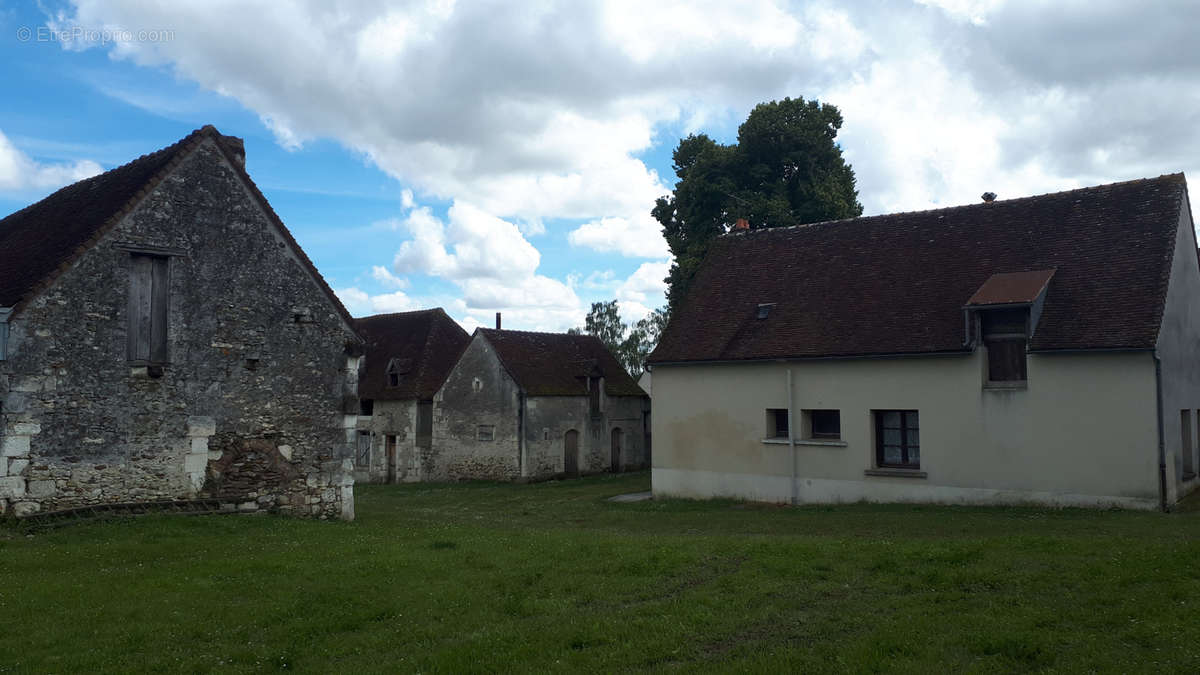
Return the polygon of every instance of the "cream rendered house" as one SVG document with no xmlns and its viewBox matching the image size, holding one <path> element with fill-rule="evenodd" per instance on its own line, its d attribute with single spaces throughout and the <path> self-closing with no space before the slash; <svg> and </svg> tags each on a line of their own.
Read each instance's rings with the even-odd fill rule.
<svg viewBox="0 0 1200 675">
<path fill-rule="evenodd" d="M 1168 508 L 1197 485 L 1197 431 L 1200 427 L 1200 267 L 1185 179 L 1179 174 L 1040 196 L 727 235 L 715 242 L 650 361 L 654 372 L 653 489 L 657 496 L 732 497 L 783 503 L 922 502 L 973 504 L 1027 503 L 1148 509 Z"/>
</svg>

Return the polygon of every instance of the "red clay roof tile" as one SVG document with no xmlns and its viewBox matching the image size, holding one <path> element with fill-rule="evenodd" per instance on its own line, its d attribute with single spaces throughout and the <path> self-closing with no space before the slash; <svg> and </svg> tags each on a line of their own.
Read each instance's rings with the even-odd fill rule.
<svg viewBox="0 0 1200 675">
<path fill-rule="evenodd" d="M 689 295 L 674 314 L 649 362 L 653 363 L 934 353 L 964 350 L 963 304 L 996 273 L 1056 270 L 1047 287 L 1041 319 L 1030 346 L 1034 350 L 1153 348 L 1156 344 L 1186 184 L 1182 173 L 1038 196 L 935 210 L 877 216 L 728 235 L 716 240 L 698 271 Z M 765 320 L 756 318 L 759 303 L 777 303 Z"/>
<path fill-rule="evenodd" d="M 360 372 L 359 395 L 360 399 L 395 400 L 430 400 L 440 387 L 470 340 L 470 336 L 440 308 L 426 310 L 380 315 L 356 319 L 354 325 L 365 342 L 365 364 Z M 398 387 L 389 387 L 386 369 L 394 358 L 402 371 Z"/>
</svg>

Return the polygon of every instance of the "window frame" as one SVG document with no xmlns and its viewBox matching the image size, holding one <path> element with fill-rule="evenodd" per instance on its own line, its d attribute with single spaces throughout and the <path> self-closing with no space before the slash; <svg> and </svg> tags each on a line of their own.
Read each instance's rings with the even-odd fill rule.
<svg viewBox="0 0 1200 675">
<path fill-rule="evenodd" d="M 12 310 L 11 308 L 4 308 L 0 307 L 0 361 L 5 361 L 7 358 L 7 348 L 9 333 L 9 320 Z"/>
<path fill-rule="evenodd" d="M 802 411 L 802 415 L 806 418 L 807 439 L 812 440 L 841 440 L 840 409 L 811 409 Z M 837 431 L 833 433 L 816 431 L 817 426 L 816 422 L 818 416 L 823 416 L 825 415 L 832 415 L 836 422 Z"/>
<path fill-rule="evenodd" d="M 984 335 L 984 342 L 987 353 L 987 383 L 1001 385 L 1024 384 L 1028 382 L 1027 353 L 1028 340 L 1025 335 L 1021 334 Z M 1016 377 L 993 377 L 997 374 L 1004 375 L 1012 373 Z M 1016 365 L 1015 371 L 1006 371 L 1006 366 Z M 1009 349 L 1015 349 L 1017 354 L 1009 353 Z M 1008 359 L 1012 359 L 1012 363 L 1007 363 Z"/>
<path fill-rule="evenodd" d="M 892 469 L 917 471 L 921 470 L 920 458 L 921 454 L 919 410 L 893 409 L 873 410 L 875 430 L 875 467 L 881 469 Z M 885 460 L 886 455 L 885 430 L 900 430 L 901 463 L 892 463 Z M 894 429 L 884 426 L 884 418 L 887 413 L 898 413 L 900 417 L 900 429 Z M 909 441 L 909 431 L 915 431 L 917 435 L 917 442 L 911 445 Z M 914 447 L 916 451 L 916 459 L 915 463 L 911 460 L 910 451 Z M 910 416 L 914 423 L 909 425 Z"/>
<path fill-rule="evenodd" d="M 769 408 L 764 411 L 766 419 L 765 424 L 766 429 L 765 438 L 769 440 L 786 440 L 791 439 L 791 428 L 788 409 L 784 408 Z M 779 435 L 782 429 L 783 435 Z"/>
<path fill-rule="evenodd" d="M 984 385 L 1002 388 L 1026 385 L 1028 380 L 1028 344 L 1032 309 L 1028 305 L 988 307 L 977 310 L 980 337 L 986 351 Z"/>
<path fill-rule="evenodd" d="M 164 366 L 170 364 L 170 349 L 169 330 L 171 305 L 171 256 L 158 253 L 130 250 L 129 255 L 129 281 L 127 291 L 127 362 L 137 366 Z M 145 285 L 145 297 L 138 295 L 138 285 Z M 146 342 L 144 356 L 141 343 L 143 336 Z M 141 269 L 142 265 L 141 260 L 147 261 L 144 273 Z"/>
<path fill-rule="evenodd" d="M 495 425 L 491 424 L 478 424 L 476 430 L 476 441 L 483 442 L 495 442 Z"/>
<path fill-rule="evenodd" d="M 373 440 L 371 431 L 359 431 L 357 437 L 355 460 L 355 466 L 369 468 L 371 464 L 371 452 L 373 448 Z M 367 441 L 364 445 L 364 439 Z"/>
</svg>

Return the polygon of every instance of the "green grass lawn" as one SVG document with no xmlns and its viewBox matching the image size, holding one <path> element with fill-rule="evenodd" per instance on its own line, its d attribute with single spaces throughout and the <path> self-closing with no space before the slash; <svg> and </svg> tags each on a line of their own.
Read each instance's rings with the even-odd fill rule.
<svg viewBox="0 0 1200 675">
<path fill-rule="evenodd" d="M 306 521 L 265 516 L 147 517 L 64 527 L 31 535 L 0 527 L 0 672 L 187 671 L 413 672 L 694 670 L 705 671 L 1194 671 L 1200 661 L 1200 513 L 1178 514 L 866 505 L 784 508 L 719 501 L 607 502 L 608 496 L 649 489 L 645 473 L 528 485 L 486 484 L 356 487 L 358 520 L 352 523 Z"/>
</svg>

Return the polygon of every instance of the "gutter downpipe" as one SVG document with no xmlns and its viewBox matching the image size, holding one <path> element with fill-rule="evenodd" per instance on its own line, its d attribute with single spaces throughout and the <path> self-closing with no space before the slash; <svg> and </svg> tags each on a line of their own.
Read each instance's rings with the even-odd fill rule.
<svg viewBox="0 0 1200 675">
<path fill-rule="evenodd" d="M 1156 350 L 1153 355 L 1155 366 L 1156 388 L 1157 422 L 1157 445 L 1160 503 L 1161 512 L 1168 512 L 1166 473 L 1166 458 L 1165 454 L 1163 400 L 1161 360 Z"/>
<path fill-rule="evenodd" d="M 792 506 L 796 505 L 798 501 L 797 486 L 797 475 L 798 471 L 797 462 L 797 447 L 795 441 L 794 412 L 794 406 L 792 380 L 792 371 L 789 365 L 787 370 L 788 416 L 789 445 L 791 453 L 791 479 L 790 502 Z"/>
</svg>

